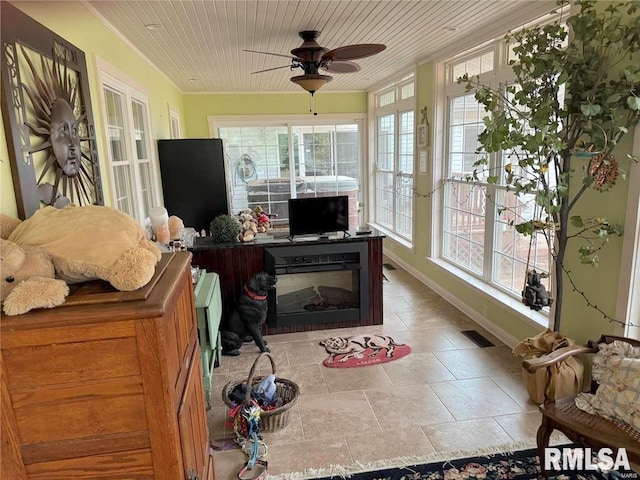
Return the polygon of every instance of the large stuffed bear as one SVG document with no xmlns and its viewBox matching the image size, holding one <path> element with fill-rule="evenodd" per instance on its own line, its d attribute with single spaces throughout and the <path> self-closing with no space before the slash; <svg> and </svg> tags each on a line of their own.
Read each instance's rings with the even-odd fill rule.
<svg viewBox="0 0 640 480">
<path fill-rule="evenodd" d="M 160 257 L 160 251 L 154 243 L 147 240 L 141 226 L 131 217 L 110 207 L 92 205 L 81 207 L 70 206 L 62 209 L 45 207 L 35 212 L 33 216 L 22 222 L 3 215 L 0 219 L 0 236 L 10 242 L 3 244 L 3 251 L 16 245 L 24 250 L 26 260 L 35 254 L 48 256 L 54 268 L 56 277 L 70 284 L 97 279 L 105 280 L 118 290 L 125 291 L 135 290 L 147 284 L 154 274 L 156 265 Z M 7 287 L 8 278 L 3 264 L 2 279 L 2 299 L 12 293 L 4 293 L 17 286 Z M 15 307 L 11 311 L 22 313 L 32 308 L 14 301 L 9 303 Z M 11 273 L 11 283 L 15 283 L 17 277 L 25 280 L 19 271 Z M 32 302 L 39 307 L 54 306 L 36 299 Z M 7 312 L 5 300 L 5 314 L 18 314 Z M 40 278 L 49 276 L 36 273 Z M 39 262 L 43 262 L 43 257 L 39 257 Z"/>
<path fill-rule="evenodd" d="M 8 315 L 17 315 L 25 313 L 34 308 L 50 308 L 62 304 L 69 292 L 69 288 L 65 282 L 59 279 L 55 279 L 55 269 L 49 256 L 41 250 L 35 247 L 28 247 L 23 248 L 13 242 L 0 238 L 0 271 L 3 279 L 0 285 L 0 300 L 2 300 L 4 313 Z"/>
</svg>

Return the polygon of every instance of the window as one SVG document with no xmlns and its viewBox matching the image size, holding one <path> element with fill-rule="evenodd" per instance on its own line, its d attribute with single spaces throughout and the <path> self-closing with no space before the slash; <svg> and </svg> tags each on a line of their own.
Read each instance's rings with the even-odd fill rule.
<svg viewBox="0 0 640 480">
<path fill-rule="evenodd" d="M 479 75 L 482 83 L 491 84 L 496 88 L 503 88 L 509 83 L 512 73 L 507 61 L 512 49 L 502 41 L 497 39 L 493 44 L 446 63 L 444 123 L 446 134 L 442 179 L 444 183 L 441 210 L 434 215 L 439 215 L 441 224 L 439 257 L 488 284 L 516 297 L 520 297 L 525 283 L 527 267 L 546 273 L 550 273 L 550 253 L 543 233 L 537 233 L 528 238 L 516 232 L 512 222 L 520 223 L 535 217 L 538 213 L 533 196 L 517 196 L 507 188 L 503 173 L 498 173 L 498 184 L 488 183 L 486 174 L 479 176 L 479 181 L 473 182 L 466 179 L 475 169 L 474 165 L 482 156 L 476 152 L 479 145 L 477 138 L 484 128 L 483 119 L 487 114 L 483 106 L 475 100 L 473 93 L 466 93 L 463 86 L 456 83 L 457 78 L 467 72 L 472 75 Z M 508 151 L 489 156 L 487 169 L 492 172 L 504 172 L 504 166 L 511 162 Z M 549 288 L 548 279 L 543 279 L 545 286 Z"/>
<path fill-rule="evenodd" d="M 286 122 L 275 118 L 263 121 L 235 121 L 219 118 L 212 121 L 212 132 L 223 140 L 224 150 L 227 163 L 227 180 L 231 185 L 231 210 L 235 212 L 260 205 L 267 213 L 278 215 L 271 220 L 274 227 L 288 227 L 288 199 L 293 198 L 345 195 L 349 197 L 349 226 L 354 229 L 359 226 L 359 216 L 361 181 L 362 145 L 361 130 L 362 118 L 355 119 L 325 118 L 319 123 L 312 123 L 305 117 L 298 120 L 289 118 Z"/>
<path fill-rule="evenodd" d="M 171 139 L 177 139 L 181 138 L 180 123 L 180 118 L 177 112 L 174 111 L 169 108 L 170 129 Z"/>
<path fill-rule="evenodd" d="M 111 172 L 113 199 L 115 208 L 134 217 L 142 224 L 151 207 L 159 204 L 158 191 L 158 175 L 150 131 L 149 109 L 147 97 L 111 75 L 101 70 L 101 79 L 108 143 L 108 155 Z"/>
<path fill-rule="evenodd" d="M 414 147 L 415 117 L 414 76 L 410 75 L 399 82 L 374 94 L 375 123 L 375 160 L 373 181 L 374 185 L 374 222 L 378 227 L 411 243 L 413 238 Z"/>
</svg>

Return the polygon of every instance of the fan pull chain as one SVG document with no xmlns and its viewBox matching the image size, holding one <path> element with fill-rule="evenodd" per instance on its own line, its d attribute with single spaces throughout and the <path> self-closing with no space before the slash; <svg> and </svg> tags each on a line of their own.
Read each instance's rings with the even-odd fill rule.
<svg viewBox="0 0 640 480">
<path fill-rule="evenodd" d="M 314 94 L 311 94 L 311 96 L 309 100 L 310 105 L 310 109 L 309 112 L 316 116 L 318 115 L 317 110 L 316 104 L 316 100 Z"/>
</svg>

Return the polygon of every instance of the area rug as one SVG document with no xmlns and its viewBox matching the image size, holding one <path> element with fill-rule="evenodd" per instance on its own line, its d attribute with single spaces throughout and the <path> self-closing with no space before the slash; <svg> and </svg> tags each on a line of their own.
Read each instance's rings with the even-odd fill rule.
<svg viewBox="0 0 640 480">
<path fill-rule="evenodd" d="M 399 359 L 407 355 L 411 352 L 411 347 L 405 344 L 399 344 L 390 336 L 371 334 L 362 334 L 358 335 L 345 337 L 332 337 L 318 343 L 323 346 L 330 356 L 322 362 L 326 367 L 337 368 L 346 368 L 379 364 Z"/>
<path fill-rule="evenodd" d="M 480 457 L 469 457 L 460 459 L 434 463 L 387 469 L 379 471 L 358 473 L 348 477 L 354 480 L 479 480 L 525 480 L 536 479 L 540 474 L 540 466 L 536 448 L 507 454 L 497 454 Z M 617 474 L 625 475 L 624 478 L 631 478 L 629 472 L 613 472 L 605 474 L 597 471 L 583 472 L 579 473 L 567 471 L 554 475 L 549 475 L 549 480 L 612 480 L 619 478 Z M 323 477 L 318 480 L 326 480 L 335 479 L 340 477 Z"/>
<path fill-rule="evenodd" d="M 474 456 L 456 458 L 456 452 L 439 452 L 426 457 L 427 461 L 423 463 L 411 463 L 412 457 L 378 461 L 371 464 L 356 464 L 344 467 L 337 464 L 325 469 L 312 469 L 302 472 L 292 472 L 268 477 L 269 480 L 305 480 L 309 479 L 324 480 L 348 479 L 355 480 L 530 480 L 537 479 L 540 474 L 540 467 L 536 448 L 527 448 L 526 450 L 502 452 L 484 453 Z M 549 475 L 549 480 L 609 480 L 640 479 L 640 475 L 630 470 L 621 470 L 615 472 L 603 473 L 599 471 L 577 472 L 567 471 Z M 530 442 L 522 442 L 514 445 L 530 444 Z M 384 468 L 389 465 L 397 465 L 391 468 Z M 373 469 L 381 465 L 380 469 Z"/>
</svg>

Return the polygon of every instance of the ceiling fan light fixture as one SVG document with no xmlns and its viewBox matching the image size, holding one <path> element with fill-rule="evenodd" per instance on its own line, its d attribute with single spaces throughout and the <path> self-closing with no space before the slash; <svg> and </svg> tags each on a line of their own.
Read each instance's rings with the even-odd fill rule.
<svg viewBox="0 0 640 480">
<path fill-rule="evenodd" d="M 332 80 L 333 77 L 327 75 L 315 74 L 304 74 L 306 75 L 293 76 L 290 80 L 301 87 L 312 95 L 323 86 L 327 83 Z"/>
</svg>

